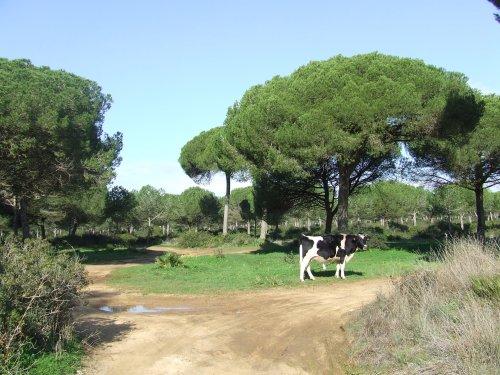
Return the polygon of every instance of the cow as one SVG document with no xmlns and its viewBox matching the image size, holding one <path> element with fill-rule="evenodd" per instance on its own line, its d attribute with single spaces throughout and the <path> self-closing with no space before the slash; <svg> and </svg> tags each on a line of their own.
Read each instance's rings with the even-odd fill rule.
<svg viewBox="0 0 500 375">
<path fill-rule="evenodd" d="M 311 271 L 310 263 L 313 259 L 323 264 L 323 269 L 325 269 L 325 263 L 332 262 L 336 262 L 336 272 L 335 277 L 339 278 L 339 270 L 341 279 L 345 279 L 345 264 L 352 259 L 354 252 L 358 249 L 366 249 L 368 237 L 362 234 L 355 235 L 351 234 L 344 234 L 334 235 L 328 234 L 321 236 L 308 236 L 301 234 L 299 249 L 300 257 L 300 281 L 304 282 L 304 274 L 306 271 L 310 279 L 315 279 Z"/>
</svg>

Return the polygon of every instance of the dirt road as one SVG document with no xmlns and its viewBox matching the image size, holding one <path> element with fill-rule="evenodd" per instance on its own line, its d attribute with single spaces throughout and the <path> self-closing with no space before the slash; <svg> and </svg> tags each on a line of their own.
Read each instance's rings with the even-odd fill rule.
<svg viewBox="0 0 500 375">
<path fill-rule="evenodd" d="M 134 263 L 86 266 L 94 283 L 88 288 L 88 306 L 83 310 L 79 319 L 79 329 L 85 333 L 97 333 L 93 340 L 94 349 L 85 364 L 84 374 L 262 374 L 343 373 L 339 362 L 344 360 L 343 347 L 346 341 L 343 326 L 349 318 L 350 313 L 372 300 L 377 293 L 389 290 L 389 282 L 382 280 L 359 281 L 342 284 L 314 286 L 297 289 L 279 288 L 262 291 L 191 296 L 147 295 L 120 292 L 109 287 L 104 283 L 107 274 L 114 268 L 127 266 Z M 327 356 L 326 346 L 330 348 Z"/>
</svg>

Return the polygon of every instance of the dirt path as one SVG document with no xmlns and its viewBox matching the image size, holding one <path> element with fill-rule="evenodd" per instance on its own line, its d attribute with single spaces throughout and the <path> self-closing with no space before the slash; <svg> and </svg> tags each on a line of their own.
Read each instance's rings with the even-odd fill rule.
<svg viewBox="0 0 500 375">
<path fill-rule="evenodd" d="M 389 290 L 389 282 L 382 280 L 371 280 L 296 289 L 289 288 L 269 289 L 264 291 L 194 296 L 148 295 L 121 292 L 107 286 L 104 282 L 106 275 L 116 268 L 128 266 L 135 263 L 87 266 L 93 284 L 88 289 L 88 305 L 81 313 L 79 320 L 79 329 L 86 334 L 95 332 L 93 353 L 86 362 L 84 374 L 262 374 L 343 373 L 338 361 L 343 360 L 342 347 L 346 340 L 343 326 L 349 318 L 349 314 L 374 298 L 377 293 Z M 157 307 L 171 309 L 163 311 L 137 314 L 125 310 L 134 306 Z M 98 309 L 103 306 L 114 308 L 115 312 L 105 312 Z M 331 352 L 326 356 L 327 344 Z"/>
</svg>

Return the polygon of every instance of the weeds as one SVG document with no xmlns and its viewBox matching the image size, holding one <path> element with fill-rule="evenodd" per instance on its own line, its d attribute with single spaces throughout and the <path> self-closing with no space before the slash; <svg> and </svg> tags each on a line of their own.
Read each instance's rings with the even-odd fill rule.
<svg viewBox="0 0 500 375">
<path fill-rule="evenodd" d="M 218 259 L 224 259 L 226 257 L 222 249 L 220 248 L 218 248 L 214 250 L 214 256 Z"/>
<path fill-rule="evenodd" d="M 155 264 L 157 268 L 161 268 L 161 269 L 178 267 L 183 266 L 183 262 L 180 255 L 174 252 L 168 252 L 156 258 Z"/>
<path fill-rule="evenodd" d="M 500 268 L 498 259 L 495 253 L 499 247 L 483 247 L 473 240 L 461 239 L 446 243 L 440 256 L 442 264 L 434 270 L 422 270 L 403 277 L 395 284 L 395 292 L 387 297 L 381 296 L 372 304 L 363 309 L 358 318 L 350 327 L 355 338 L 352 342 L 357 363 L 369 373 L 396 373 L 413 374 L 428 373 L 495 374 L 500 367 L 500 319 L 498 311 L 498 276 Z"/>
</svg>

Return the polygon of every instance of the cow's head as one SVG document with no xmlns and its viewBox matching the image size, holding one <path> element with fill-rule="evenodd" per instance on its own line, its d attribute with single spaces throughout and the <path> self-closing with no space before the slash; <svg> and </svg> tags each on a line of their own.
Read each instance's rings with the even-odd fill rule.
<svg viewBox="0 0 500 375">
<path fill-rule="evenodd" d="M 367 242 L 369 238 L 367 235 L 362 234 L 358 234 L 356 237 L 356 241 L 357 245 L 360 249 L 367 249 Z"/>
</svg>

